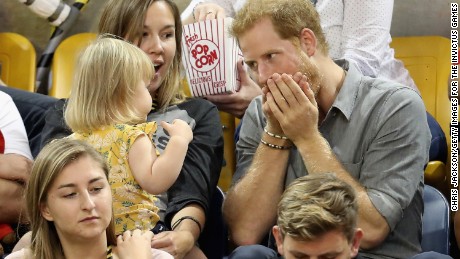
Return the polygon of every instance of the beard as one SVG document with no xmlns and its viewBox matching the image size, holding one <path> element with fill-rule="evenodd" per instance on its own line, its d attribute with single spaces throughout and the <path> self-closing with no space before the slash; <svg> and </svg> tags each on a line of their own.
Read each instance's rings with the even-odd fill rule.
<svg viewBox="0 0 460 259">
<path fill-rule="evenodd" d="M 320 89 L 321 83 L 323 77 L 320 73 L 319 69 L 316 64 L 312 63 L 307 56 L 305 52 L 301 51 L 300 52 L 300 64 L 298 69 L 302 74 L 306 76 L 310 87 L 314 93 L 315 97 L 318 95 Z"/>
</svg>

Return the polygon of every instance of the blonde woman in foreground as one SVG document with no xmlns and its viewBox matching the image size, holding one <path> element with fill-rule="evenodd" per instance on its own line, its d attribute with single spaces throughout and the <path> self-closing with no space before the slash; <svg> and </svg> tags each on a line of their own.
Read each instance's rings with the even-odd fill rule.
<svg viewBox="0 0 460 259">
<path fill-rule="evenodd" d="M 86 258 L 156 258 L 160 259 L 173 258 L 168 253 L 150 248 L 150 244 L 153 234 L 149 231 L 143 232 L 139 230 L 129 231 L 115 239 L 112 209 L 112 197 L 108 181 L 108 168 L 104 160 L 93 148 L 81 141 L 65 139 L 60 139 L 52 142 L 45 147 L 37 157 L 33 166 L 29 183 L 26 190 L 27 211 L 30 218 L 32 231 L 32 243 L 30 248 L 26 248 L 9 255 L 7 259 L 25 258 L 44 259 L 55 258 L 59 259 Z"/>
</svg>

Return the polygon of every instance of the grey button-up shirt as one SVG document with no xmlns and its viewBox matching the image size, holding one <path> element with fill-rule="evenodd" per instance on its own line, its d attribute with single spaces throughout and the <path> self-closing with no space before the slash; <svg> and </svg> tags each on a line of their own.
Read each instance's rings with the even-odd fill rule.
<svg viewBox="0 0 460 259">
<path fill-rule="evenodd" d="M 320 131 L 331 147 L 337 158 L 348 172 L 366 189 L 372 203 L 386 220 L 392 232 L 381 245 L 371 250 L 359 252 L 364 256 L 374 258 L 407 258 L 421 252 L 421 220 L 423 209 L 423 182 L 424 166 L 427 162 L 431 135 L 427 123 L 425 107 L 421 98 L 414 89 L 392 82 L 363 76 L 355 67 L 344 60 L 335 61 L 348 71 L 343 85 L 326 117 L 319 127 Z M 262 99 L 258 96 L 249 106 L 243 119 L 239 140 L 237 144 L 237 167 L 233 180 L 235 182 L 246 174 L 260 141 L 266 121 L 262 111 Z M 299 152 L 295 148 L 290 151 L 289 163 L 286 174 L 286 186 L 295 179 L 308 173 Z"/>
</svg>

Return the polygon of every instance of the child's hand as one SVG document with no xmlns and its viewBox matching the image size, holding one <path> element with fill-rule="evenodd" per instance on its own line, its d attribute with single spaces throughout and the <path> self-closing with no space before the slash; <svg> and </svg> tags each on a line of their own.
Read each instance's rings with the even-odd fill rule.
<svg viewBox="0 0 460 259">
<path fill-rule="evenodd" d="M 116 253 L 120 259 L 131 258 L 141 259 L 146 258 L 152 258 L 151 241 L 153 237 L 153 233 L 150 231 L 142 231 L 138 229 L 132 231 L 127 231 L 117 237 L 117 242 Z"/>
<path fill-rule="evenodd" d="M 188 144 L 193 138 L 193 133 L 191 127 L 184 121 L 180 119 L 175 119 L 171 124 L 163 121 L 161 123 L 162 127 L 166 130 L 171 137 L 180 137 L 184 138 L 187 142 Z"/>
</svg>

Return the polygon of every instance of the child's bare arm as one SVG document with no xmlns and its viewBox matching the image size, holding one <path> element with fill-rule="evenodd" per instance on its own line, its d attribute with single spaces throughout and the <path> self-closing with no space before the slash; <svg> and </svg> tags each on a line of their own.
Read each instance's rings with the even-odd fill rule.
<svg viewBox="0 0 460 259">
<path fill-rule="evenodd" d="M 162 155 L 157 158 L 153 145 L 146 135 L 138 137 L 131 147 L 128 158 L 133 175 L 136 180 L 143 189 L 152 194 L 158 194 L 167 191 L 171 185 L 175 182 L 180 172 L 187 152 L 188 146 L 193 137 L 192 131 L 189 125 L 185 122 L 181 120 L 174 120 L 172 124 L 162 122 L 163 128 L 168 132 L 171 137 Z"/>
</svg>

